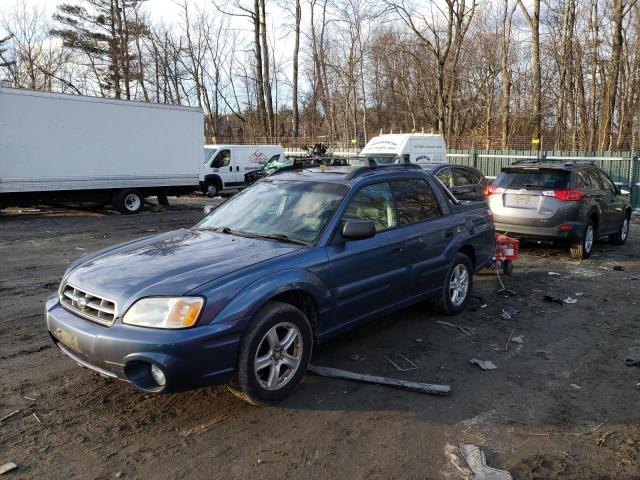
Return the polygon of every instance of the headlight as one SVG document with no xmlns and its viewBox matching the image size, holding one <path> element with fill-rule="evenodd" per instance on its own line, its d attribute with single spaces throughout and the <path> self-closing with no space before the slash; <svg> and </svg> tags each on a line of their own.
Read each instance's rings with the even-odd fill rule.
<svg viewBox="0 0 640 480">
<path fill-rule="evenodd" d="M 204 303 L 203 299 L 199 297 L 153 297 L 149 298 L 144 298 L 136 302 L 126 313 L 123 318 L 123 323 L 133 325 L 156 328 L 173 329 L 188 328 L 195 324 Z"/>
</svg>

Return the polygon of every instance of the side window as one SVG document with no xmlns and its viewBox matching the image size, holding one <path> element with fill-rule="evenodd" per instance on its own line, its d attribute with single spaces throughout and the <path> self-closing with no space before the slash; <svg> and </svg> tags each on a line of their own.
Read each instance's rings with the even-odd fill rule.
<svg viewBox="0 0 640 480">
<path fill-rule="evenodd" d="M 591 169 L 589 170 L 588 171 L 588 175 L 591 181 L 592 188 L 598 189 L 600 190 L 604 190 L 604 186 L 603 182 L 601 178 L 598 174 L 597 171 Z"/>
<path fill-rule="evenodd" d="M 380 183 L 365 187 L 356 193 L 344 214 L 343 220 L 370 220 L 374 222 L 377 232 L 383 231 L 396 226 L 396 213 L 394 209 L 393 197 L 388 183 Z"/>
<path fill-rule="evenodd" d="M 220 151 L 212 163 L 213 164 L 214 163 L 219 167 L 224 167 L 229 165 L 230 164 L 231 156 L 230 150 L 226 149 L 228 150 L 224 150 Z"/>
<path fill-rule="evenodd" d="M 473 179 L 473 183 L 476 184 L 482 183 L 483 182 L 483 178 L 482 174 L 479 173 L 474 171 L 469 171 Z"/>
<path fill-rule="evenodd" d="M 463 186 L 470 185 L 475 183 L 472 176 L 470 172 L 465 169 L 459 168 L 454 168 L 454 186 Z"/>
<path fill-rule="evenodd" d="M 592 185 L 591 180 L 586 171 L 577 171 L 576 174 L 576 188 L 589 189 L 593 188 Z"/>
<path fill-rule="evenodd" d="M 274 162 L 278 161 L 280 157 L 280 154 L 275 154 L 277 155 L 274 155 L 269 159 L 267 163 Z"/>
<path fill-rule="evenodd" d="M 596 172 L 598 173 L 602 180 L 604 187 L 604 189 L 609 191 L 614 194 L 617 193 L 617 190 L 614 183 L 613 182 L 606 173 L 605 173 L 601 171 Z"/>
<path fill-rule="evenodd" d="M 427 220 L 441 215 L 440 207 L 436 198 L 430 186 L 423 180 L 414 179 L 416 180 L 406 180 L 394 181 L 390 183 L 396 207 L 398 222 L 400 226 Z"/>
<path fill-rule="evenodd" d="M 442 170 L 435 176 L 445 185 L 445 186 L 449 188 L 454 186 L 453 181 L 452 171 L 450 168 L 446 168 Z"/>
</svg>

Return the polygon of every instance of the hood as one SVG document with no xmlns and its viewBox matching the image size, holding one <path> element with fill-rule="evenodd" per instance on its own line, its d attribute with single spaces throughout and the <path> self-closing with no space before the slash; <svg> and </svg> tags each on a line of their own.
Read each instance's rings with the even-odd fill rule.
<svg viewBox="0 0 640 480">
<path fill-rule="evenodd" d="M 259 239 L 241 237 L 203 230 L 181 229 L 131 242 L 94 253 L 72 265 L 65 278 L 64 282 L 97 295 L 111 299 L 122 305 L 129 300 L 152 295 L 182 295 L 205 283 L 246 267 L 301 249 L 301 246 Z"/>
</svg>

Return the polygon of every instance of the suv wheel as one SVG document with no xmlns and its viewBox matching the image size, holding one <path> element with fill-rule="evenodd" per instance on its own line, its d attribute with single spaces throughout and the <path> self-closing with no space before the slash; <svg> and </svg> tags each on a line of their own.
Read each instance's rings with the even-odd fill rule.
<svg viewBox="0 0 640 480">
<path fill-rule="evenodd" d="M 267 405 L 277 403 L 291 394 L 299 384 L 307 369 L 313 345 L 313 336 L 309 322 L 303 312 L 289 304 L 275 301 L 269 303 L 256 313 L 241 342 L 236 375 L 229 388 L 237 396 L 254 405 Z"/>
<path fill-rule="evenodd" d="M 438 302 L 437 306 L 440 311 L 448 315 L 453 315 L 459 313 L 464 310 L 468 302 L 473 283 L 473 271 L 470 259 L 465 255 L 461 253 L 457 253 L 454 258 L 445 277 L 442 295 Z"/>
<path fill-rule="evenodd" d="M 626 241 L 628 236 L 630 225 L 630 218 L 628 214 L 625 214 L 622 224 L 618 232 L 609 236 L 609 242 L 614 245 L 623 245 Z"/>
<path fill-rule="evenodd" d="M 596 228 L 594 223 L 591 219 L 587 221 L 582 238 L 579 242 L 571 245 L 570 250 L 571 256 L 575 259 L 586 259 L 590 257 L 596 237 Z"/>
</svg>

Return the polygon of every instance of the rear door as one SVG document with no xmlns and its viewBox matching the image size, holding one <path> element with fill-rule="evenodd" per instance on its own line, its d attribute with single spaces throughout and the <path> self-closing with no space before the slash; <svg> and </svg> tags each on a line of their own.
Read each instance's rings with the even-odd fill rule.
<svg viewBox="0 0 640 480">
<path fill-rule="evenodd" d="M 564 169 L 533 166 L 508 167 L 500 173 L 490 188 L 493 193 L 489 196 L 489 205 L 492 211 L 496 223 L 545 227 L 553 227 L 563 223 L 565 215 L 565 202 L 555 196 L 555 191 L 569 188 L 572 173 Z"/>
<path fill-rule="evenodd" d="M 409 270 L 410 286 L 403 293 L 402 298 L 409 298 L 442 288 L 442 284 L 448 265 L 445 253 L 448 243 L 453 240 L 458 226 L 450 224 L 450 219 L 444 216 L 439 203 L 430 185 L 424 179 L 409 179 L 390 182 L 397 214 L 398 231 L 405 240 L 405 246 L 403 257 Z"/>
<path fill-rule="evenodd" d="M 606 173 L 600 170 L 595 170 L 602 180 L 603 188 L 603 201 L 602 205 L 603 209 L 603 226 L 606 230 L 606 233 L 610 233 L 616 231 L 620 227 L 623 217 L 624 203 L 622 197 L 618 195 L 618 191 L 614 183 Z"/>
</svg>

